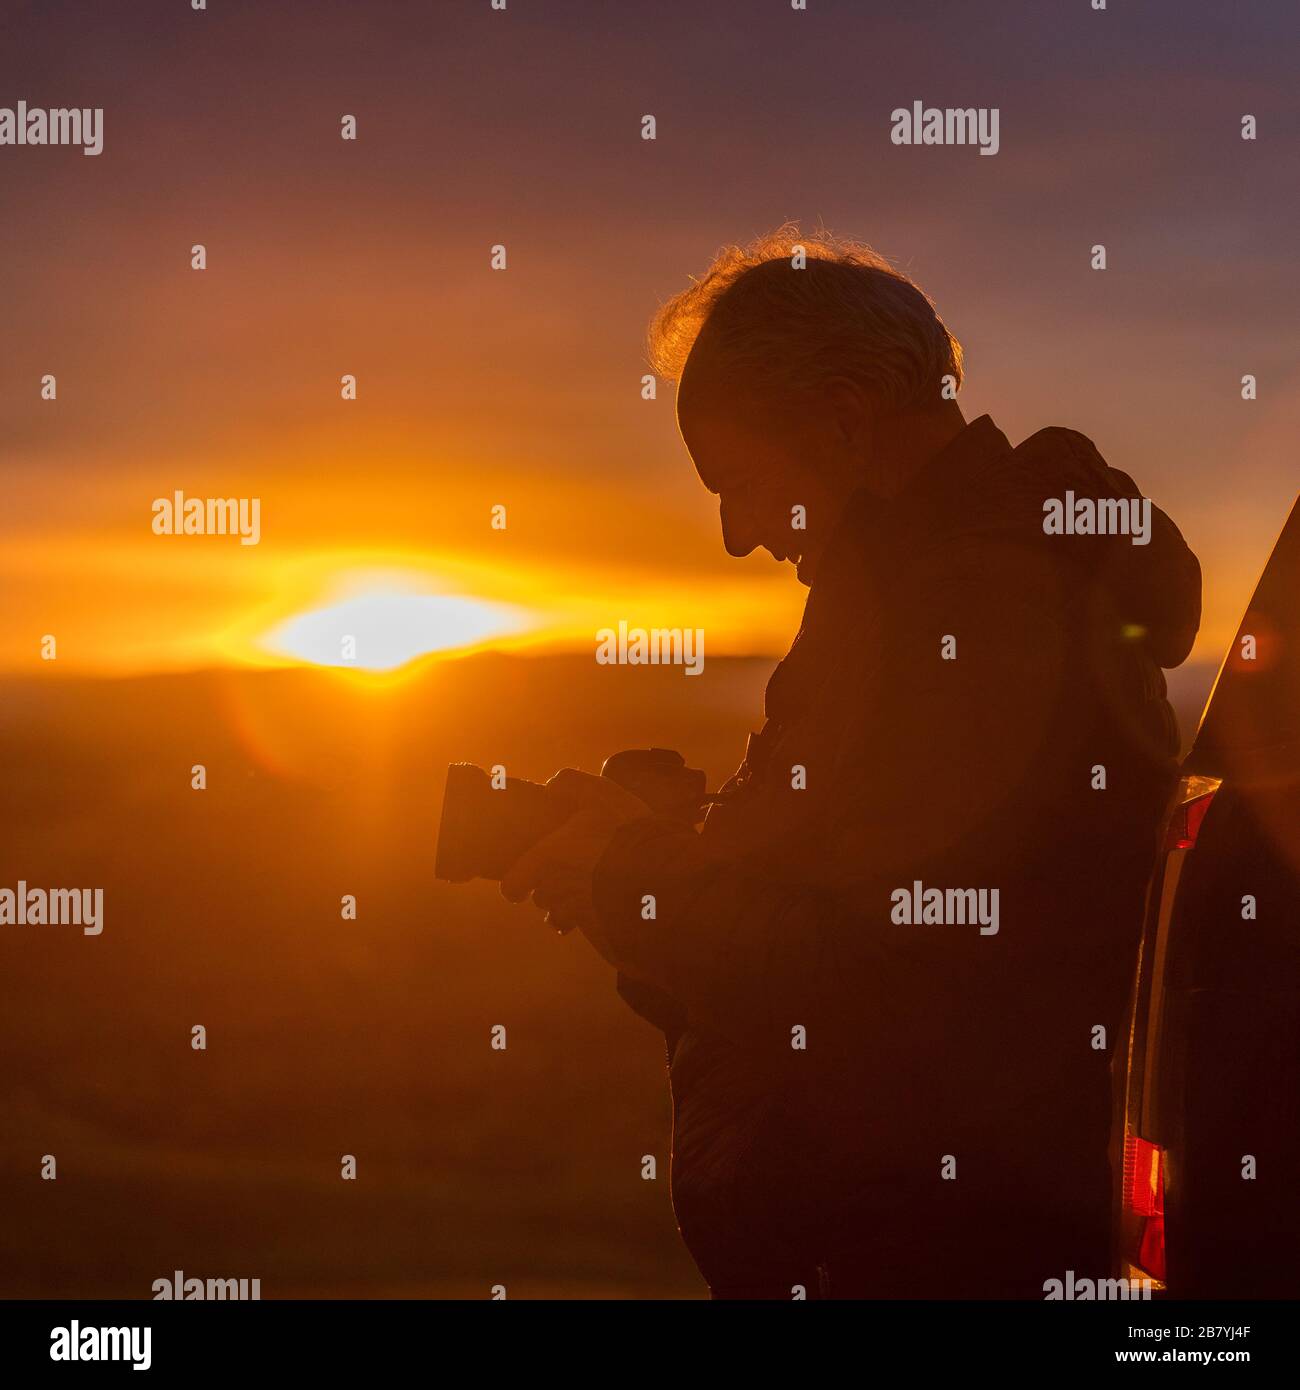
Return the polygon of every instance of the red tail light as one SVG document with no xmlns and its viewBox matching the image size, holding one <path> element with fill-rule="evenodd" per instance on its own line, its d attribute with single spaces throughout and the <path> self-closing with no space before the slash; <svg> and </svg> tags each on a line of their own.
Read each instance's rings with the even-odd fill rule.
<svg viewBox="0 0 1300 1390">
<path fill-rule="evenodd" d="M 1170 818 L 1166 833 L 1165 849 L 1189 849 L 1194 846 L 1202 823 L 1213 799 L 1212 792 L 1178 806 Z"/>
<path fill-rule="evenodd" d="M 1124 1204 L 1127 1214 L 1136 1219 L 1137 1237 L 1129 1254 L 1130 1262 L 1163 1283 L 1166 1279 L 1163 1151 L 1159 1146 L 1138 1137 L 1130 1137 L 1126 1142 L 1124 1172 Z"/>
<path fill-rule="evenodd" d="M 1174 809 L 1168 820 L 1165 837 L 1164 850 L 1193 848 L 1220 781 L 1202 777 L 1184 779 L 1184 799 Z"/>
</svg>

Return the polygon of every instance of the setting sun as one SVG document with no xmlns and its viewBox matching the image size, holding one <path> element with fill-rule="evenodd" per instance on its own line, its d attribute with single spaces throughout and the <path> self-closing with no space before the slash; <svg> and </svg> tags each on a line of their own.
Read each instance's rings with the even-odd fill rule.
<svg viewBox="0 0 1300 1390">
<path fill-rule="evenodd" d="M 275 652 L 317 665 L 348 667 L 387 672 L 429 653 L 467 647 L 484 640 L 517 632 L 528 626 L 521 612 L 509 606 L 460 596 L 408 592 L 386 588 L 320 607 L 282 622 L 263 638 L 262 645 Z"/>
</svg>

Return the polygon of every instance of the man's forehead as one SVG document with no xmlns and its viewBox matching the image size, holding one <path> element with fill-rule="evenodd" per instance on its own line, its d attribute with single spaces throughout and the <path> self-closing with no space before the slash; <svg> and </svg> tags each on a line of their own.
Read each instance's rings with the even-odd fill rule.
<svg viewBox="0 0 1300 1390">
<path fill-rule="evenodd" d="M 679 421 L 684 411 L 694 414 L 705 407 L 716 403 L 719 396 L 723 395 L 727 381 L 727 375 L 716 346 L 705 332 L 697 338 L 682 369 L 677 392 L 677 406 Z"/>
<path fill-rule="evenodd" d="M 764 463 L 771 441 L 755 434 L 747 428 L 742 414 L 725 403 L 697 402 L 684 413 L 679 410 L 679 426 L 685 444 L 700 478 L 707 490 L 714 493 L 742 484 Z"/>
<path fill-rule="evenodd" d="M 715 492 L 727 480 L 728 466 L 728 422 L 725 407 L 714 393 L 704 394 L 697 389 L 689 389 L 684 377 L 677 394 L 677 423 L 684 442 L 698 473 L 708 489 Z"/>
<path fill-rule="evenodd" d="M 702 337 L 694 345 L 683 370 L 677 389 L 676 410 L 678 426 L 692 452 L 696 438 L 716 443 L 719 437 L 734 429 L 744 415 L 740 403 L 742 393 L 737 390 L 736 369 L 727 365 L 713 345 Z"/>
</svg>

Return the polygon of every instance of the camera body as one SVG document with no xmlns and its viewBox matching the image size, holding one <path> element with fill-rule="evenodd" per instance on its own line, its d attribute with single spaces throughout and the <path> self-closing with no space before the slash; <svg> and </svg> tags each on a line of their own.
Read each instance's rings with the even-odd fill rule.
<svg viewBox="0 0 1300 1390">
<path fill-rule="evenodd" d="M 506 778 L 503 786 L 495 786 L 485 769 L 469 763 L 449 764 L 435 860 L 435 876 L 447 882 L 466 882 L 476 878 L 499 881 L 524 852 L 562 824 L 565 817 L 541 784 L 520 778 Z M 644 800 L 649 811 L 696 824 L 704 815 L 706 773 L 686 766 L 683 755 L 665 748 L 623 750 L 607 759 L 600 774 Z"/>
</svg>

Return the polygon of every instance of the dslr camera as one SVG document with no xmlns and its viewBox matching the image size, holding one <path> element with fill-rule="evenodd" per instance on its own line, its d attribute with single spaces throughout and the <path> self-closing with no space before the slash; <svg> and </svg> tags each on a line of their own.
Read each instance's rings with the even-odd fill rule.
<svg viewBox="0 0 1300 1390">
<path fill-rule="evenodd" d="M 566 816 L 542 785 L 522 778 L 505 778 L 504 785 L 494 786 L 490 775 L 479 766 L 462 762 L 449 764 L 436 852 L 435 875 L 446 882 L 465 882 L 478 878 L 500 881 L 522 854 L 563 823 Z M 625 750 L 606 759 L 600 774 L 642 799 L 650 811 L 695 824 L 704 818 L 706 773 L 686 766 L 683 755 L 666 748 Z"/>
</svg>

